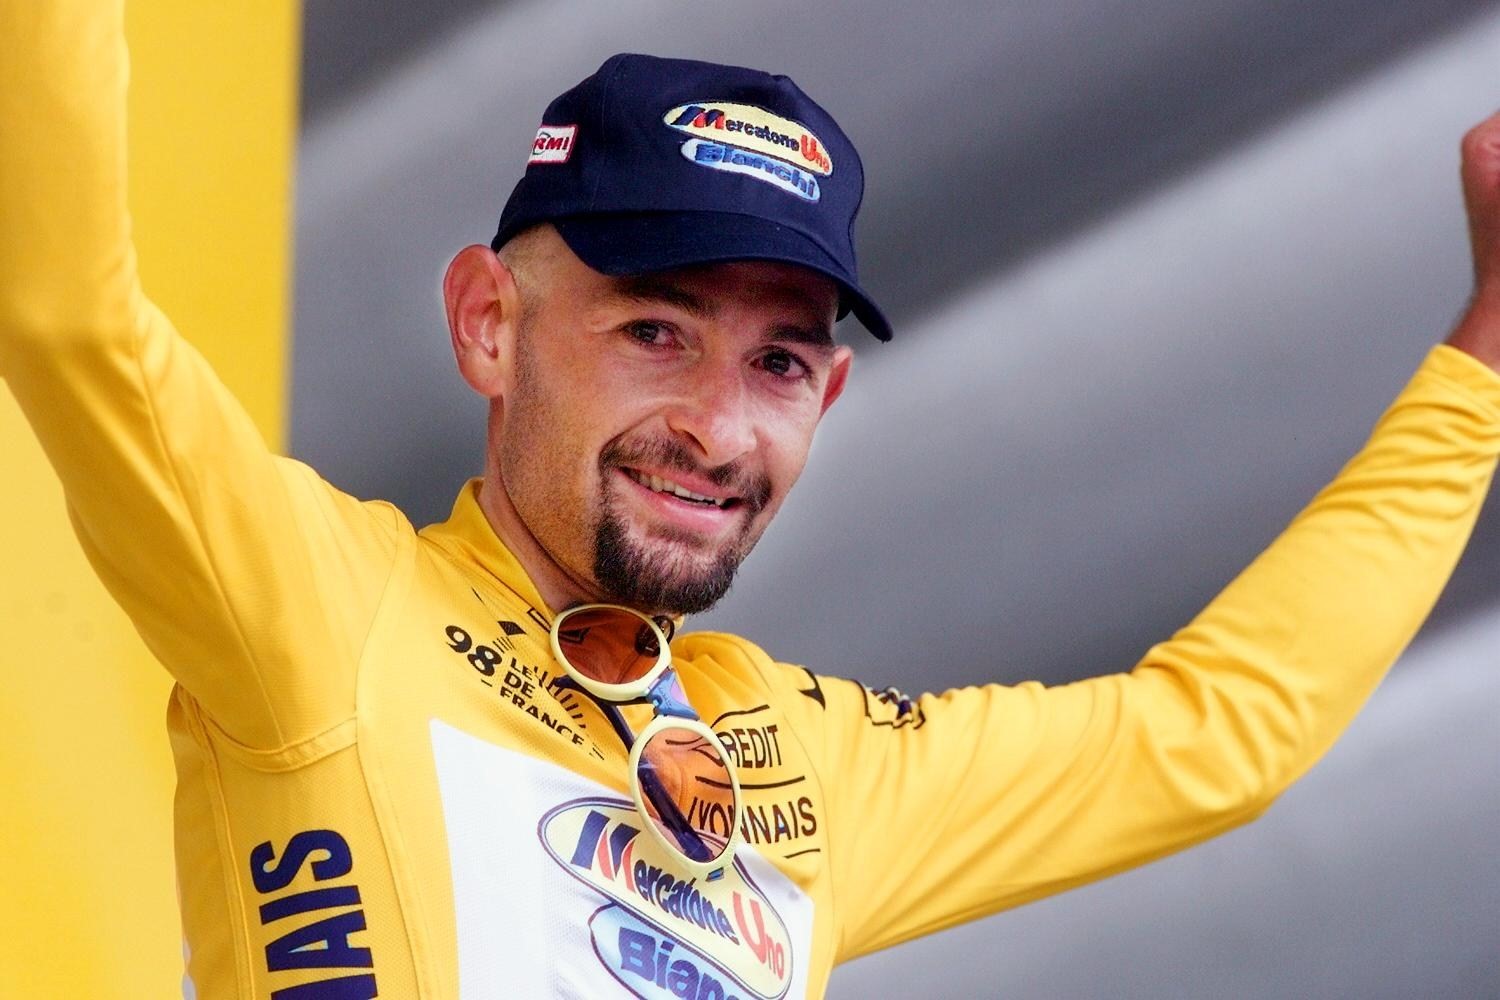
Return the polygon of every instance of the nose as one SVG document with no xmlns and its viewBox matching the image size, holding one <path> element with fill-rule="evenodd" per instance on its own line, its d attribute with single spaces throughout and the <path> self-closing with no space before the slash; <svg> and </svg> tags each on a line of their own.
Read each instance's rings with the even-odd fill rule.
<svg viewBox="0 0 1500 1000">
<path fill-rule="evenodd" d="M 691 439 L 696 444 L 705 465 L 718 468 L 741 457 L 755 448 L 756 438 L 749 397 L 739 371 L 715 370 L 700 367 L 694 371 L 692 381 L 667 411 L 667 424 L 673 432 Z"/>
</svg>

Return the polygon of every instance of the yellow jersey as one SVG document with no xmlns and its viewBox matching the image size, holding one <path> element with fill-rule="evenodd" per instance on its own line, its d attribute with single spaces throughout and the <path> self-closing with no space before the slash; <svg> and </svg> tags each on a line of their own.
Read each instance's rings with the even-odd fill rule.
<svg viewBox="0 0 1500 1000">
<path fill-rule="evenodd" d="M 594 701 L 559 682 L 547 635 L 553 613 L 481 513 L 478 480 L 462 487 L 448 521 L 418 530 L 392 505 L 354 500 L 298 462 L 272 454 L 220 381 L 138 287 L 123 178 L 126 59 L 118 0 L 0 0 L 0 220 L 0 370 L 56 468 L 86 555 L 176 683 L 168 715 L 177 772 L 176 848 L 190 981 L 198 997 L 312 998 L 687 997 L 702 999 L 820 997 L 836 962 L 1136 866 L 1252 819 L 1328 748 L 1420 625 L 1465 545 L 1500 451 L 1500 376 L 1454 348 L 1435 347 L 1357 455 L 1257 560 L 1184 629 L 1149 651 L 1132 671 L 1057 687 L 988 685 L 910 699 L 776 661 L 742 637 L 690 632 L 672 644 L 687 696 L 739 767 L 746 801 L 743 848 L 720 880 L 683 876 L 643 832 L 627 793 L 627 751 Z"/>
</svg>

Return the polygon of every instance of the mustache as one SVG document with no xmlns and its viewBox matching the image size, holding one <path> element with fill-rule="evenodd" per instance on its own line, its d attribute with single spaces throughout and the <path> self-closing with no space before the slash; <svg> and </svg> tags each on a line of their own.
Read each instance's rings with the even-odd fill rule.
<svg viewBox="0 0 1500 1000">
<path fill-rule="evenodd" d="M 654 438 L 632 442 L 616 441 L 607 446 L 600 455 L 600 468 L 651 466 L 701 476 L 719 488 L 731 491 L 752 514 L 758 513 L 769 503 L 773 490 L 769 476 L 763 473 L 756 474 L 747 469 L 744 463 L 737 461 L 714 467 L 702 466 L 687 447 L 680 442 L 667 438 Z"/>
</svg>

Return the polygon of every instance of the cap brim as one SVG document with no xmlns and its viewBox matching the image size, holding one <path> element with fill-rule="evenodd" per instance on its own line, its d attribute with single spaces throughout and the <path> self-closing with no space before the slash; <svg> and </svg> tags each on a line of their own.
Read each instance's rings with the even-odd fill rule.
<svg viewBox="0 0 1500 1000">
<path fill-rule="evenodd" d="M 892 339 L 891 325 L 870 298 L 827 252 L 801 233 L 762 218 L 734 213 L 694 211 L 603 214 L 558 218 L 550 220 L 569 247 L 589 268 L 613 276 L 644 274 L 699 264 L 747 260 L 770 260 L 804 266 L 831 279 L 840 287 L 840 318 L 849 311 L 880 341 Z"/>
</svg>

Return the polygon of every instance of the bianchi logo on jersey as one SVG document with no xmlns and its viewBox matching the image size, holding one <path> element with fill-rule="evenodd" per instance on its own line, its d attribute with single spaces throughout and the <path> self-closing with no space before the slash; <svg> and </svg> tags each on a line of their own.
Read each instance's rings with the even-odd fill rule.
<svg viewBox="0 0 1500 1000">
<path fill-rule="evenodd" d="M 713 882 L 679 878 L 671 872 L 670 860 L 652 838 L 642 831 L 635 807 L 616 799 L 586 798 L 570 801 L 547 812 L 538 825 L 538 834 L 549 855 L 565 870 L 612 901 L 590 917 L 589 928 L 594 950 L 611 974 L 638 997 L 708 1000 L 775 999 L 785 996 L 792 981 L 790 934 L 783 920 L 738 862 Z"/>
</svg>

